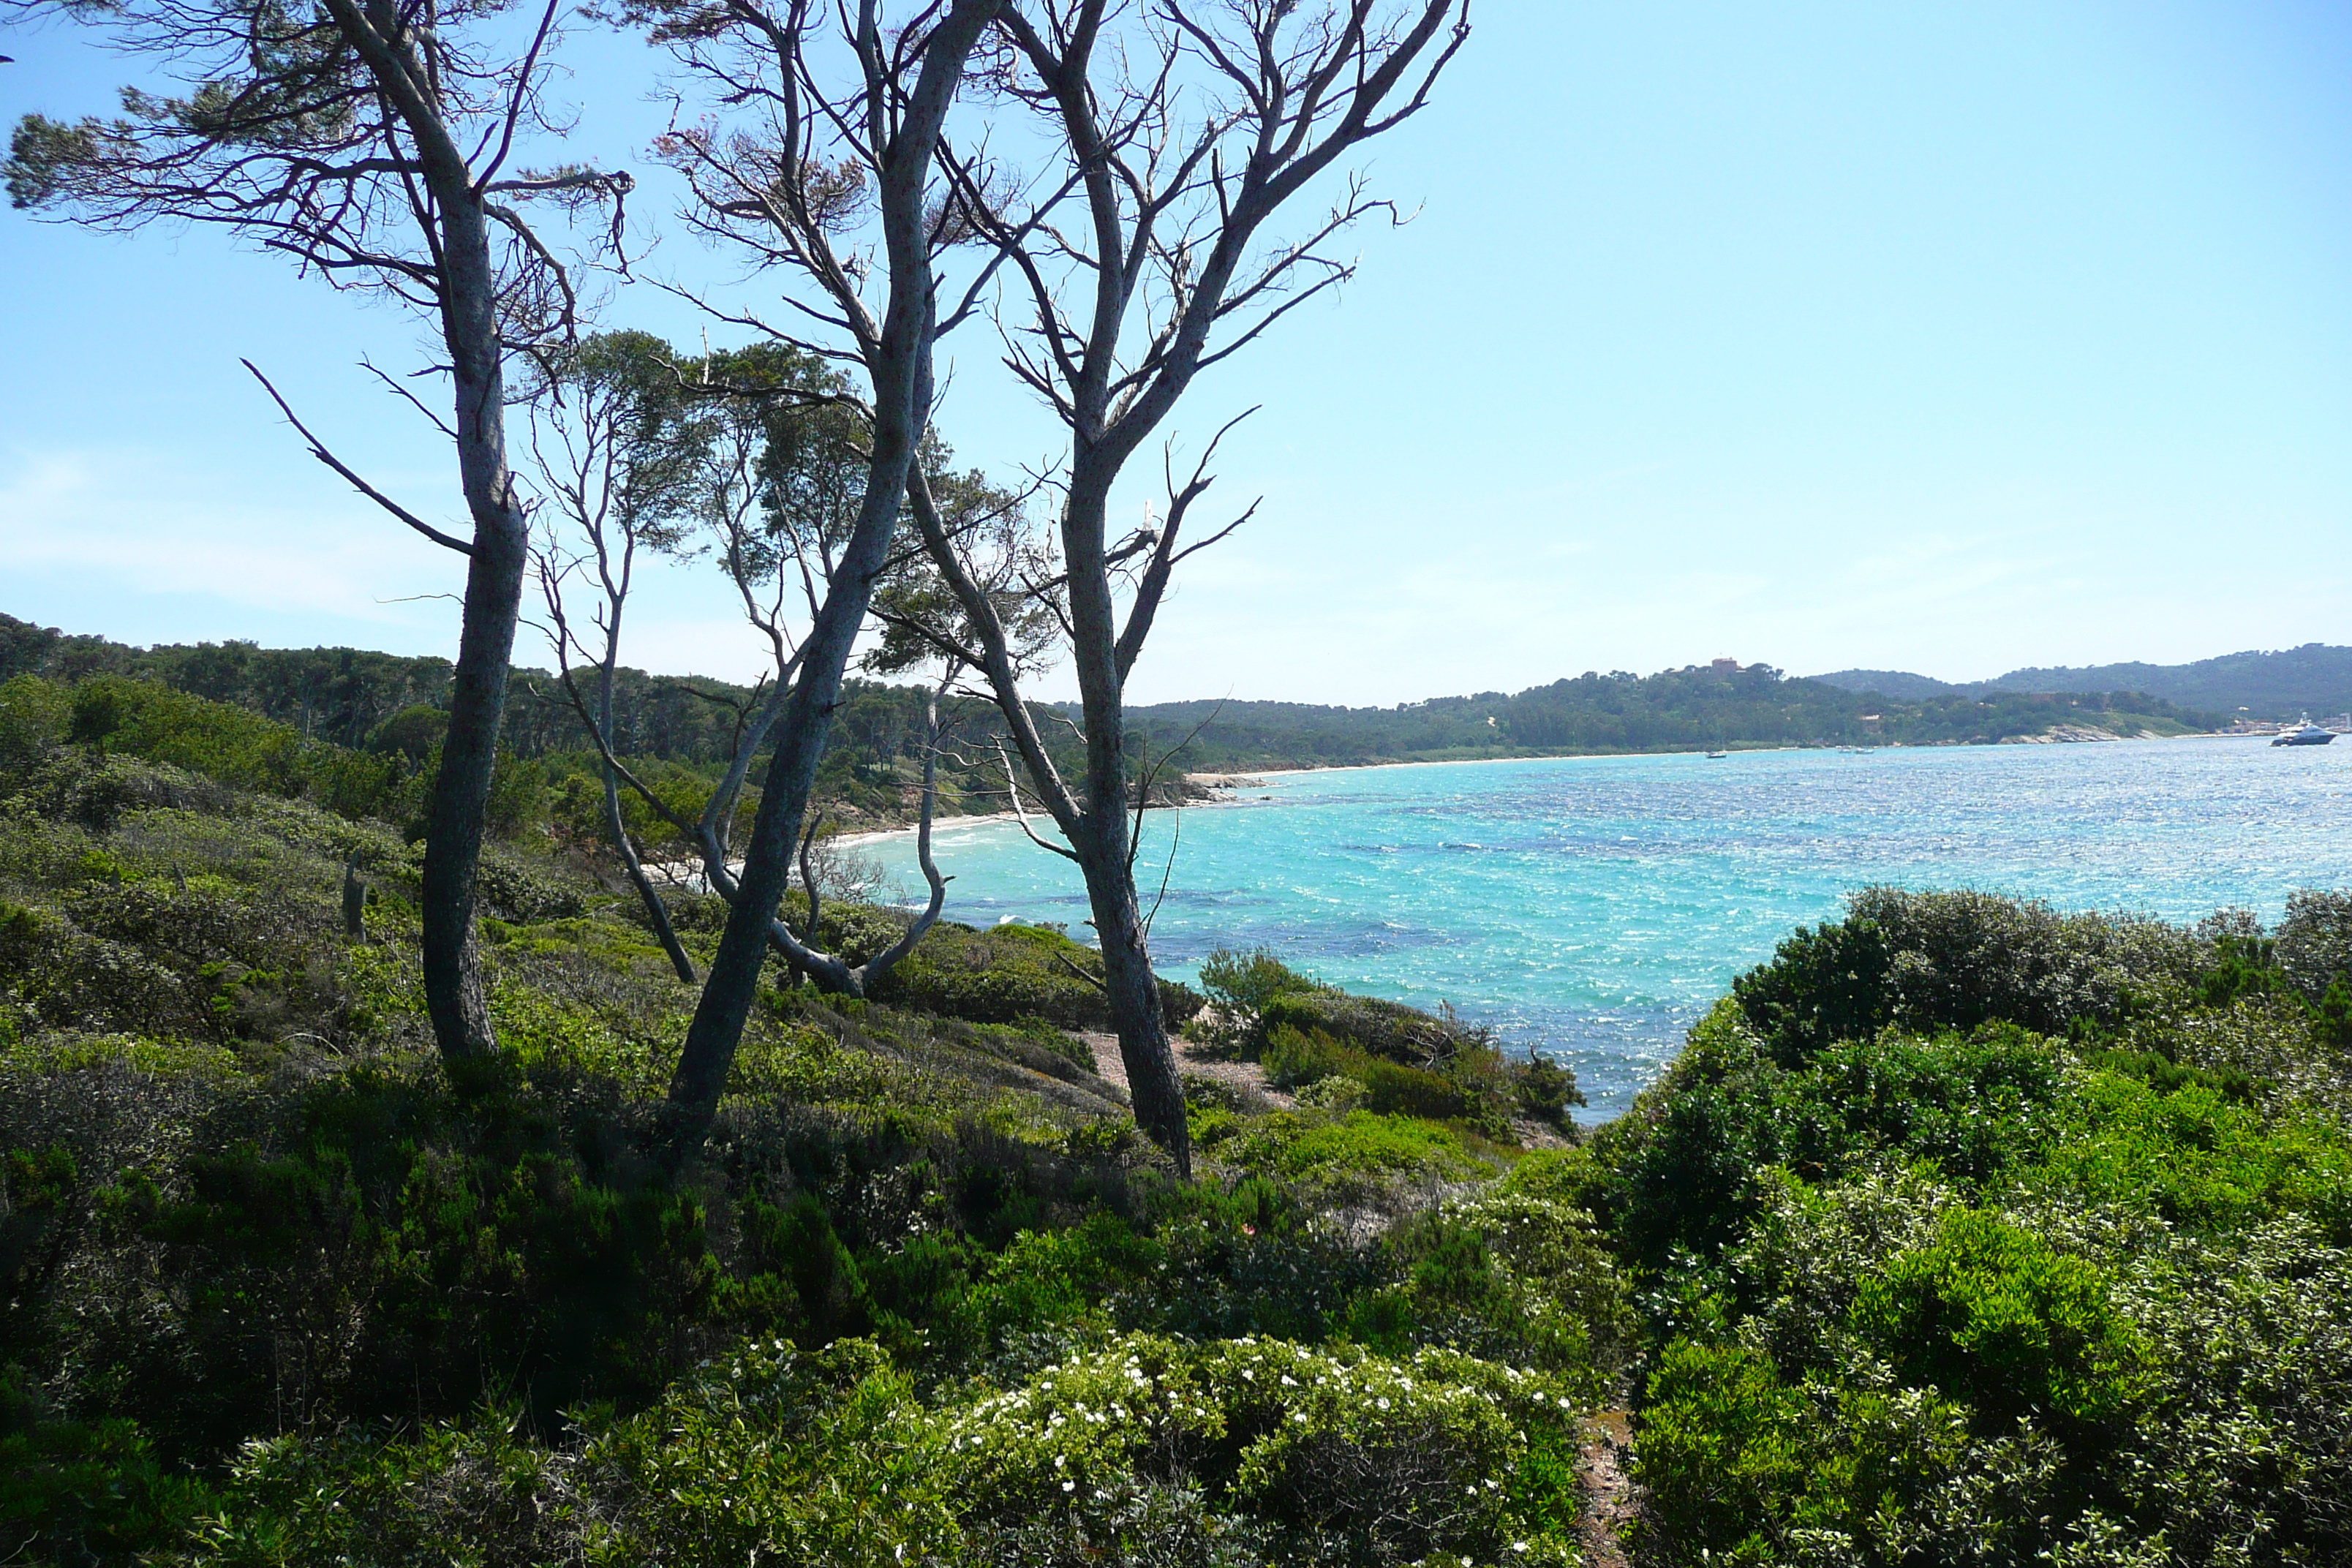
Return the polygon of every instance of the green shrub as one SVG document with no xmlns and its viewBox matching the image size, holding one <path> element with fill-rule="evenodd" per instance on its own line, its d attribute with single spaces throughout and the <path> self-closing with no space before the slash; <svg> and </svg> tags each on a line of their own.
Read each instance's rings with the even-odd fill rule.
<svg viewBox="0 0 2352 1568">
<path fill-rule="evenodd" d="M 171 1470 L 133 1423 L 118 1419 L 88 1424 L 38 1420 L 13 1398 L 9 1420 L 0 1426 L 0 1549 L 11 1558 L 59 1564 L 124 1563 L 163 1556 L 175 1549 L 212 1498 L 203 1482 Z M 10 1368 L 0 1393 L 19 1394 L 15 1369 Z"/>
<path fill-rule="evenodd" d="M 1446 1564 L 1575 1562 L 1572 1402 L 1550 1380 L 1435 1351 L 1402 1360 L 1253 1340 L 1204 1345 L 1136 1334 L 1059 1359 L 1002 1389 L 948 1386 L 928 1399 L 877 1344 L 851 1339 L 815 1352 L 759 1340 L 717 1358 L 637 1416 L 594 1416 L 587 1441 L 568 1454 L 520 1440 L 506 1421 L 436 1429 L 411 1442 L 282 1438 L 246 1449 L 201 1535 L 195 1562 L 225 1567 L 301 1561 L 584 1562 L 593 1563 L 783 1562 L 829 1565 L 1079 1563 L 1195 1568 L 1266 1562 Z"/>
<path fill-rule="evenodd" d="M 1666 1346 L 1649 1382 L 1633 1474 L 1646 1495 L 1641 1536 L 1673 1561 L 1714 1560 L 1743 1565 L 1780 1562 L 1772 1543 L 1773 1525 L 1790 1518 L 1817 1460 L 1811 1413 L 1799 1392 L 1784 1385 L 1769 1356 L 1740 1345 L 1708 1345 L 1685 1338 Z"/>
<path fill-rule="evenodd" d="M 1392 1282 L 1360 1294 L 1349 1309 L 1348 1334 L 1391 1354 L 1415 1344 L 1440 1346 L 1498 1362 L 1538 1366 L 1562 1380 L 1584 1404 L 1612 1404 L 1621 1378 L 1633 1362 L 1637 1328 L 1629 1290 L 1589 1215 L 1552 1200 L 1523 1193 L 1488 1193 L 1402 1220 L 1380 1238 L 1384 1269 Z"/>
<path fill-rule="evenodd" d="M 944 1022 L 937 1031 L 940 1037 L 998 1056 L 1037 1071 L 1069 1081 L 1093 1078 L 1097 1063 L 1090 1047 L 1066 1032 L 1039 1019 L 1030 1018 L 1008 1024 L 961 1026 Z"/>
<path fill-rule="evenodd" d="M 402 756 L 411 763 L 421 764 L 436 754 L 447 733 L 449 720 L 447 710 L 425 704 L 411 704 L 383 721 L 369 733 L 363 748 L 370 752 Z"/>
<path fill-rule="evenodd" d="M 2352 1517 L 2332 1500 L 2352 1474 L 2339 1456 L 2352 1429 L 2352 1334 L 2333 1325 L 2352 1308 L 2347 1141 L 2326 1044 L 2248 921 L 2231 917 L 2168 936 L 2124 933 L 2153 952 L 2074 989 L 2116 1005 L 2042 1011 L 2081 1037 L 2072 1048 L 1997 1022 L 1923 1037 L 1891 1027 L 1847 1039 L 1930 989 L 1900 951 L 1877 973 L 1828 964 L 1818 943 L 1769 984 L 1822 959 L 1811 995 L 1844 999 L 1776 1034 L 1790 1016 L 1718 1007 L 1662 1082 L 1576 1154 L 1528 1162 L 1525 1183 L 1591 1205 L 1643 1283 L 1652 1342 L 1635 1472 L 1647 1490 L 1643 1550 L 1662 1560 L 1801 1563 L 2296 1562 L 2329 1560 L 2352 1544 Z M 2054 961 L 2043 968 L 2042 1002 L 2074 984 Z M 1848 928 L 1833 934 L 1848 961 L 1864 947 Z M 2054 947 L 2114 938 L 2078 927 Z"/>
<path fill-rule="evenodd" d="M 910 1382 L 871 1342 L 849 1341 L 815 1352 L 755 1341 L 668 1394 L 654 1410 L 601 1434 L 583 1455 L 583 1467 L 615 1517 L 593 1542 L 599 1562 L 779 1563 L 853 1565 L 942 1563 L 951 1560 L 956 1537 L 954 1495 L 937 1424 L 917 1400 Z"/>
<path fill-rule="evenodd" d="M 1924 1039 L 1895 1034 L 1826 1046 L 1797 1070 L 1782 1068 L 1733 1005 L 1720 1005 L 1694 1031 L 1684 1055 L 1627 1116 L 1596 1135 L 1604 1159 L 1581 1194 L 1641 1264 L 1659 1268 L 1677 1247 L 1707 1258 L 1732 1241 L 1757 1209 L 1756 1173 L 1783 1164 L 1809 1182 L 1833 1179 L 1877 1160 L 1927 1161 L 1956 1179 L 1980 1184 L 2038 1159 L 2055 1133 L 2055 1108 L 2063 1094 L 2064 1058 L 2060 1047 L 1999 1025 Z"/>
<path fill-rule="evenodd" d="M 1217 948 L 1202 960 L 1199 970 L 1202 987 L 1213 1004 L 1236 1017 L 1255 1017 L 1276 994 L 1319 989 L 1321 984 L 1285 964 L 1267 948 L 1243 951 Z"/>
<path fill-rule="evenodd" d="M 1855 1330 L 1910 1384 L 1929 1386 L 1969 1405 L 1985 1435 L 2011 1428 L 2021 1415 L 2034 1415 L 2076 1432 L 2117 1422 L 2150 1393 L 2152 1359 L 2145 1337 L 2114 1305 L 2112 1284 L 2093 1262 L 2056 1252 L 2048 1242 L 1990 1213 L 1957 1207 L 1945 1215 L 1936 1239 L 1927 1247 L 1898 1253 L 1861 1282 L 1853 1314 Z"/>
<path fill-rule="evenodd" d="M 2000 1019 L 2042 1033 L 2064 1036 L 2078 1024 L 2111 1028 L 2127 1017 L 2144 994 L 2194 983 L 2209 962 L 2210 948 L 2187 932 L 2154 921 L 2095 914 L 2062 915 L 2043 903 L 1972 891 L 1915 892 L 1872 887 L 1851 896 L 1845 921 L 1799 931 L 1780 944 L 1772 962 L 1735 981 L 1733 994 L 1747 1018 L 1788 1066 L 1832 1041 L 1867 1038 L 1891 1024 L 1914 1031 L 1972 1027 Z"/>
<path fill-rule="evenodd" d="M 1570 1068 L 1537 1049 L 1523 1061 L 1511 1064 L 1511 1085 L 1519 1115 L 1565 1132 L 1573 1132 L 1569 1107 L 1589 1105 Z"/>
<path fill-rule="evenodd" d="M 1319 1030 L 1307 1032 L 1286 1026 L 1271 1032 L 1260 1058 L 1274 1088 L 1297 1089 L 1332 1076 L 1347 1074 L 1354 1067 L 1358 1077 L 1370 1058 Z"/>
<path fill-rule="evenodd" d="M 72 687 L 67 739 L 199 773 L 226 785 L 283 795 L 301 793 L 303 741 L 298 731 L 241 709 L 175 691 L 159 682 L 97 675 Z"/>
<path fill-rule="evenodd" d="M 2276 931 L 2275 960 L 2296 988 L 2309 1002 L 2319 1003 L 2336 984 L 2352 974 L 2352 891 L 2305 889 L 2290 893 L 2284 920 Z"/>
<path fill-rule="evenodd" d="M 20 675 L 0 684 L 0 789 L 45 761 L 54 748 L 65 742 L 71 702 L 64 688 L 33 675 Z"/>
<path fill-rule="evenodd" d="M 1037 1018 L 1065 1029 L 1101 1029 L 1109 1026 L 1108 1010 L 1102 991 L 1086 977 L 1099 973 L 1099 960 L 1093 951 L 1050 929 L 1008 922 L 984 931 L 942 921 L 871 991 L 874 1000 L 979 1023 L 1010 1024 Z"/>
<path fill-rule="evenodd" d="M 1329 990 L 1283 993 L 1268 999 L 1259 1011 L 1261 1037 L 1271 1040 L 1274 1031 L 1286 1027 L 1306 1034 L 1321 1033 L 1371 1056 L 1402 1065 L 1423 1068 L 1443 1066 L 1463 1051 L 1487 1047 L 1486 1035 L 1402 1004 Z"/>
<path fill-rule="evenodd" d="M 1403 1189 L 1444 1180 L 1466 1178 L 1490 1169 L 1465 1146 L 1461 1137 L 1444 1127 L 1412 1117 L 1378 1114 L 1359 1109 L 1337 1118 L 1282 1110 L 1244 1123 L 1212 1148 L 1218 1162 L 1247 1173 L 1275 1176 L 1327 1197 L 1348 1200 L 1386 1198 Z"/>
<path fill-rule="evenodd" d="M 489 916 L 523 925 L 575 917 L 586 911 L 586 900 L 578 886 L 549 875 L 517 854 L 494 846 L 486 850 L 478 865 L 476 885 L 477 907 Z"/>
<path fill-rule="evenodd" d="M 1573 1561 L 1574 1496 L 1524 1476 L 1567 1447 L 1572 1401 L 1548 1380 L 1438 1351 L 1393 1361 L 1344 1346 L 1319 1352 L 1276 1341 L 1228 1341 L 1201 1347 L 1139 1335 L 1048 1368 L 1028 1384 L 950 1417 L 947 1428 L 952 1493 L 967 1500 L 974 1524 L 1004 1532 L 1037 1518 L 1066 1517 L 1102 1550 L 1123 1536 L 1113 1512 L 1139 1487 L 1155 1482 L 1196 1487 L 1221 1510 L 1243 1514 L 1268 1533 L 1276 1562 Z"/>
<path fill-rule="evenodd" d="M 2130 1208 L 2149 1207 L 2173 1224 L 2211 1230 L 2234 1230 L 2288 1212 L 2307 1215 L 2339 1246 L 2352 1246 L 2352 1146 L 2341 1125 L 2300 1114 L 2270 1118 L 2208 1081 L 2179 1080 L 2170 1088 L 2134 1076 L 2098 1071 L 2086 1076 L 2070 1106 L 2065 1134 L 2043 1163 L 2044 1180 L 2102 1203 Z"/>
<path fill-rule="evenodd" d="M 102 791 L 105 759 L 126 757 L 184 771 L 218 785 L 286 798 L 310 798 L 347 817 L 393 821 L 420 838 L 438 761 L 437 743 L 420 751 L 407 741 L 360 752 L 331 745 L 242 708 L 174 689 L 153 679 L 93 675 L 68 688 L 20 676 L 0 694 L 0 784 L 35 773 L 61 742 L 88 748 L 79 790 L 57 814 L 102 827 L 112 823 Z M 549 803 L 544 766 L 501 751 L 496 762 L 484 820 L 492 834 L 515 838 L 532 833 L 547 820 Z M 411 716 L 437 710 L 413 710 L 386 721 L 413 742 L 433 725 Z"/>
</svg>

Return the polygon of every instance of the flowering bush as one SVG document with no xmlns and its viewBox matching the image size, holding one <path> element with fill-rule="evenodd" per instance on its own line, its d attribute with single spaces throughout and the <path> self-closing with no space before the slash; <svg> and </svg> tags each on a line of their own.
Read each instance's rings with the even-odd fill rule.
<svg viewBox="0 0 2352 1568">
<path fill-rule="evenodd" d="M 1136 1334 L 1045 1369 L 1025 1385 L 988 1397 L 947 1419 L 951 1492 L 967 1500 L 976 1524 L 1001 1531 L 1052 1515 L 1086 1540 L 1120 1541 L 1119 1509 L 1140 1489 L 1155 1485 L 1195 1488 L 1221 1511 L 1247 1516 L 1284 1562 L 1569 1561 L 1576 1505 L 1567 1475 L 1575 1404 L 1561 1384 L 1541 1374 L 1433 1349 L 1394 1360 L 1346 1344 L 1318 1349 L 1256 1338 L 1194 1344 Z"/>
</svg>

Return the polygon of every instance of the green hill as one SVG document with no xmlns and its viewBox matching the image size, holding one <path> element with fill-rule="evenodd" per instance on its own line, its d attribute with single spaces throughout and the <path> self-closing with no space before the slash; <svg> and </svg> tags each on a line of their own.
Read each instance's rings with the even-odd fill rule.
<svg viewBox="0 0 2352 1568">
<path fill-rule="evenodd" d="M 1132 767 L 1167 787 L 1166 760 L 1191 773 L 1495 757 L 1820 745 L 1983 744 L 2040 736 L 2058 726 L 2127 736 L 2172 735 L 2221 727 L 2224 713 L 2129 688 L 2074 687 L 2063 691 L 1927 689 L 1902 698 L 1818 679 L 1792 679 L 1764 664 L 1695 666 L 1647 675 L 1594 672 L 1513 693 L 1489 691 L 1373 709 L 1258 701 L 1188 700 L 1130 709 Z M 157 680 L 181 692 L 244 708 L 288 726 L 304 739 L 366 752 L 424 753 L 450 677 L 447 661 L 348 648 L 266 649 L 243 642 L 139 648 L 0 617 L 0 679 L 19 672 L 70 679 L 103 673 Z M 836 810 L 854 821 L 903 819 L 910 811 L 923 699 L 914 687 L 853 679 L 838 713 L 824 777 Z M 624 754 L 706 776 L 720 767 L 748 689 L 711 678 L 657 676 L 624 668 L 617 677 L 616 742 Z M 538 763 L 551 790 L 590 767 L 588 737 L 548 671 L 516 670 L 502 742 L 519 761 Z M 944 811 L 993 810 L 1003 803 L 989 738 L 1001 732 L 1001 719 L 986 703 L 956 704 L 967 747 L 945 770 Z M 1051 744 L 1076 763 L 1075 739 L 1065 725 L 1043 725 Z"/>
<path fill-rule="evenodd" d="M 2234 715 L 2242 708 L 2254 719 L 2293 719 L 2302 714 L 2332 715 L 2352 710 L 2352 647 L 2315 643 L 2285 650 L 2238 652 L 2182 665 L 2166 666 L 2135 662 L 2087 667 L 2027 668 L 1976 683 L 1950 683 L 1907 672 L 1854 669 L 1834 671 L 1812 679 L 1853 691 L 1874 691 L 1906 702 L 1953 692 L 1980 698 L 1998 691 L 2038 693 L 2128 690 L 2161 698 L 2179 706 Z"/>
<path fill-rule="evenodd" d="M 1912 700 L 1892 700 L 1814 679 L 1790 679 L 1759 663 L 1734 669 L 1693 667 L 1645 676 L 1591 673 L 1513 694 L 1489 692 L 1377 710 L 1281 703 L 1192 701 L 1139 707 L 1129 715 L 1158 749 L 1183 744 L 1195 770 L 1331 765 L 1474 757 L 1842 744 L 1967 744 L 2036 736 L 2063 724 L 2128 735 L 2169 735 L 2219 727 L 2221 716 L 2127 690 L 2045 694 L 1940 692 Z"/>
</svg>

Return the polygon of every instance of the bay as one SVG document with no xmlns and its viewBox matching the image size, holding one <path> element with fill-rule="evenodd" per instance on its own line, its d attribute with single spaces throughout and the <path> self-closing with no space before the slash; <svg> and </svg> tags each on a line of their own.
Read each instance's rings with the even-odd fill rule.
<svg viewBox="0 0 2352 1568">
<path fill-rule="evenodd" d="M 1448 1003 L 1517 1049 L 1543 1048 L 1574 1067 L 1596 1121 L 1614 1115 L 1673 1058 L 1691 1022 L 1795 927 L 1837 917 L 1847 893 L 1866 885 L 1980 889 L 2042 898 L 2065 910 L 2123 910 L 2185 921 L 2235 905 L 2274 922 L 2293 889 L 2352 884 L 2352 746 L 2287 749 L 2253 737 L 2032 746 L 1737 752 L 1720 761 L 1687 754 L 1423 764 L 1268 775 L 1228 804 L 1150 814 L 1139 874 L 1159 968 L 1189 980 L 1213 948 L 1265 946 L 1329 983 L 1429 1007 Z M 1006 919 L 1065 922 L 1083 940 L 1087 906 L 1074 868 L 1027 841 L 1015 823 L 948 824 L 937 837 L 951 918 L 983 926 Z M 909 837 L 864 844 L 896 888 L 920 887 Z"/>
</svg>

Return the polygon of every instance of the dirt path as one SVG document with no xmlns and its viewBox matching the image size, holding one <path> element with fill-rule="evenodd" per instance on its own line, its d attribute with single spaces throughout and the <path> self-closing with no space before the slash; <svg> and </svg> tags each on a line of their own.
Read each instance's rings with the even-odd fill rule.
<svg viewBox="0 0 2352 1568">
<path fill-rule="evenodd" d="M 1258 1100 L 1276 1109 L 1295 1109 L 1296 1101 L 1291 1094 L 1272 1088 L 1263 1067 L 1258 1063 L 1216 1059 L 1195 1054 L 1191 1043 L 1180 1038 L 1171 1041 L 1176 1050 L 1180 1073 L 1211 1079 L 1232 1089 L 1245 1105 Z M 1097 1075 L 1131 1095 L 1131 1090 L 1115 1035 L 1086 1032 L 1079 1034 L 1094 1054 Z"/>
<path fill-rule="evenodd" d="M 1585 1511 L 1580 1526 L 1584 1568 L 1628 1568 L 1622 1531 L 1636 1511 L 1634 1491 L 1625 1468 L 1633 1444 L 1628 1412 L 1614 1410 L 1597 1414 L 1585 1422 L 1585 1440 L 1580 1451 L 1577 1472 L 1585 1494 Z"/>
</svg>

